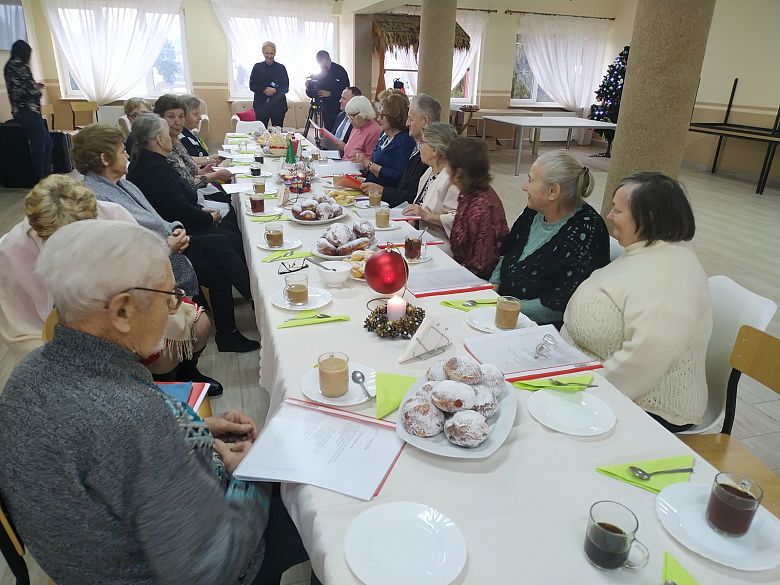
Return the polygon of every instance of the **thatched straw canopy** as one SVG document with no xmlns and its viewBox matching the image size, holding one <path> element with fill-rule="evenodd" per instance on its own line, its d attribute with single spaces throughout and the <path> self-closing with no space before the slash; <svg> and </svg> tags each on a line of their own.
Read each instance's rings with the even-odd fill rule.
<svg viewBox="0 0 780 585">
<path fill-rule="evenodd" d="M 375 49 L 382 48 L 391 50 L 412 47 L 416 54 L 419 46 L 420 16 L 416 15 L 382 13 L 373 15 Z M 470 46 L 470 39 L 467 33 L 456 23 L 454 50 L 468 50 Z"/>
</svg>

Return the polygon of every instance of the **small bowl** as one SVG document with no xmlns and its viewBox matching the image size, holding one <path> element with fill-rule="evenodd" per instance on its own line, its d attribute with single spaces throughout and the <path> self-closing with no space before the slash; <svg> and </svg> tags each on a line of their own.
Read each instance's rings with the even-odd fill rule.
<svg viewBox="0 0 780 585">
<path fill-rule="evenodd" d="M 324 261 L 319 263 L 324 267 L 336 269 L 335 271 L 320 269 L 320 274 L 322 279 L 326 286 L 333 288 L 339 288 L 343 286 L 347 279 L 351 271 L 351 264 L 341 261 Z"/>
</svg>

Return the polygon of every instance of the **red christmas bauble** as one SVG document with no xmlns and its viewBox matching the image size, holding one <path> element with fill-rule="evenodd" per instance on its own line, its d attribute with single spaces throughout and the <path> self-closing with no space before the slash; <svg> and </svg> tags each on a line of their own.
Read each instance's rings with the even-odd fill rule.
<svg viewBox="0 0 780 585">
<path fill-rule="evenodd" d="M 408 277 L 408 265 L 401 254 L 392 250 L 382 250 L 371 256 L 366 263 L 364 276 L 367 283 L 374 291 L 383 294 L 391 294 L 403 288 L 407 281 Z"/>
</svg>

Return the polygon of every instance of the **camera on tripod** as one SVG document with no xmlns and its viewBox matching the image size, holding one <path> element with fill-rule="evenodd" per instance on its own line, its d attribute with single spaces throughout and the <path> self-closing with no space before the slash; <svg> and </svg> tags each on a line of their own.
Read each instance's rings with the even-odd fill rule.
<svg viewBox="0 0 780 585">
<path fill-rule="evenodd" d="M 307 96 L 314 100 L 319 100 L 321 97 L 317 94 L 320 90 L 320 81 L 313 77 L 309 76 L 305 81 L 305 91 Z"/>
</svg>

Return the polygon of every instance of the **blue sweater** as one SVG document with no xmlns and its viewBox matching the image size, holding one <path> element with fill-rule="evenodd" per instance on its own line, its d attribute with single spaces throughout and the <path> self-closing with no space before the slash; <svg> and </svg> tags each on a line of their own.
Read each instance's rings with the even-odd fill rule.
<svg viewBox="0 0 780 585">
<path fill-rule="evenodd" d="M 395 137 L 387 144 L 388 136 L 383 132 L 380 136 L 371 158 L 372 162 L 379 165 L 381 169 L 378 177 L 369 172 L 366 176 L 366 181 L 376 183 L 383 186 L 396 187 L 399 183 L 411 155 L 416 145 L 415 141 L 405 130 L 393 136 Z"/>
</svg>

